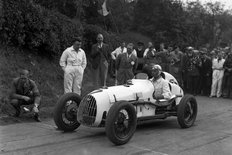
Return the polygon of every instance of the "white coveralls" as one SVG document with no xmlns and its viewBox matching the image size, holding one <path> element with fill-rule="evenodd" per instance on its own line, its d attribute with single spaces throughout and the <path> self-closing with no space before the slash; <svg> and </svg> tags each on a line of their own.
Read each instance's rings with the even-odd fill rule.
<svg viewBox="0 0 232 155">
<path fill-rule="evenodd" d="M 73 46 L 71 46 L 64 51 L 60 59 L 60 65 L 64 71 L 64 93 L 72 92 L 76 93 L 80 95 L 81 93 L 81 88 L 84 71 L 84 68 L 85 70 L 87 64 L 86 57 L 85 53 L 81 48 L 77 51 L 74 50 Z"/>
<path fill-rule="evenodd" d="M 224 74 L 223 63 L 224 65 L 225 59 L 222 59 L 218 61 L 217 57 L 216 59 L 215 57 L 212 62 L 212 67 L 213 71 L 212 78 L 211 95 L 209 96 L 215 96 L 220 97 L 222 93 L 221 86 L 222 86 L 222 82 Z"/>
<path fill-rule="evenodd" d="M 153 78 L 151 80 L 154 86 L 154 90 L 157 97 L 158 96 L 163 95 L 164 99 L 168 99 L 167 100 L 171 99 L 172 93 L 171 95 L 171 91 L 169 87 L 168 81 L 164 79 L 161 77 L 160 78 L 154 81 Z"/>
</svg>

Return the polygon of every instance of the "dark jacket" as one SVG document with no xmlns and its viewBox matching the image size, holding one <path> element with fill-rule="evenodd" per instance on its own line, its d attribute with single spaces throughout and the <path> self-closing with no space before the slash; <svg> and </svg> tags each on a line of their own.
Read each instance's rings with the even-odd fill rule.
<svg viewBox="0 0 232 155">
<path fill-rule="evenodd" d="M 94 69 L 98 68 L 99 64 L 104 62 L 106 60 L 109 64 L 111 55 L 111 50 L 108 44 L 103 43 L 102 47 L 100 48 L 99 49 L 98 44 L 94 44 L 92 47 L 91 53 L 90 56 L 92 59 L 92 66 Z"/>
<path fill-rule="evenodd" d="M 41 99 L 41 97 L 38 89 L 37 86 L 34 81 L 30 79 L 24 80 L 23 80 L 20 78 L 15 78 L 13 81 L 11 91 L 11 96 L 10 94 L 11 99 L 22 99 L 22 96 L 26 96 L 31 98 L 35 103 L 39 104 Z"/>
<path fill-rule="evenodd" d="M 198 76 L 200 75 L 199 71 L 199 67 L 203 64 L 202 63 L 200 58 L 196 56 L 192 56 L 192 57 L 187 56 L 187 61 L 185 65 L 184 63 L 185 70 L 189 76 Z"/>
<path fill-rule="evenodd" d="M 116 68 L 117 70 L 122 69 L 132 69 L 132 70 L 136 69 L 138 64 L 138 60 L 137 57 L 132 54 L 131 54 L 130 58 L 126 57 L 129 55 L 126 53 L 122 53 L 124 54 L 120 54 L 116 60 Z M 131 64 L 132 60 L 134 63 L 134 65 Z"/>
<path fill-rule="evenodd" d="M 200 72 L 201 76 L 211 76 L 212 70 L 212 62 L 210 58 L 204 58 L 200 59 L 202 60 L 202 66 L 200 68 Z"/>
<path fill-rule="evenodd" d="M 225 74 L 230 75 L 232 75 L 232 71 L 228 69 L 232 69 L 232 54 L 229 54 L 231 55 L 227 55 L 229 56 L 227 57 L 223 66 L 224 69 L 225 67 Z"/>
</svg>

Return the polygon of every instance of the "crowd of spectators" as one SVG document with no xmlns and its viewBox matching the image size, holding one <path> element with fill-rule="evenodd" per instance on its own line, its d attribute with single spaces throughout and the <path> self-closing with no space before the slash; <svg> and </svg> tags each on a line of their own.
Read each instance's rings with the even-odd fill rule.
<svg viewBox="0 0 232 155">
<path fill-rule="evenodd" d="M 184 90 L 186 92 L 195 95 L 202 95 L 212 97 L 220 97 L 231 98 L 232 93 L 232 51 L 229 47 L 221 48 L 220 47 L 212 49 L 205 48 L 201 48 L 187 47 L 181 50 L 179 46 L 169 46 L 165 47 L 164 43 L 160 43 L 160 45 L 158 49 L 155 48 L 152 42 L 148 42 L 146 46 L 143 42 L 138 42 L 136 46 L 132 47 L 134 48 L 133 54 L 137 57 L 136 64 L 131 65 L 134 75 L 142 71 L 144 67 L 152 63 L 157 64 L 161 66 L 163 71 L 169 72 L 171 74 L 176 78 L 179 84 Z M 111 53 L 113 61 L 111 66 L 115 66 L 114 63 L 118 64 L 117 57 L 122 53 L 126 53 L 126 45 L 123 41 L 120 51 L 120 47 Z M 113 73 L 120 68 L 111 67 L 110 73 Z"/>
</svg>

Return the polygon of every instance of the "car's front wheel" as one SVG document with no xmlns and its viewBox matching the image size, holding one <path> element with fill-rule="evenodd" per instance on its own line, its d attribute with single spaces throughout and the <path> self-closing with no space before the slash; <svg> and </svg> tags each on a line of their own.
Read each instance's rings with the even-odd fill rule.
<svg viewBox="0 0 232 155">
<path fill-rule="evenodd" d="M 59 130 L 62 130 L 66 132 L 74 131 L 76 129 L 80 126 L 80 124 L 77 120 L 77 111 L 79 107 L 80 101 L 81 103 L 81 98 L 78 94 L 72 93 L 68 93 L 61 96 L 61 97 L 58 101 L 55 107 L 54 112 L 54 121 Z"/>
<path fill-rule="evenodd" d="M 190 95 L 185 95 L 181 100 L 178 106 L 177 111 L 177 116 L 178 122 L 181 128 L 187 128 L 191 127 L 194 123 L 196 119 L 198 107 L 197 106 L 197 102 L 194 96 Z"/>
<path fill-rule="evenodd" d="M 107 115 L 106 122 L 106 134 L 110 141 L 114 143 L 116 145 L 122 145 L 128 142 L 132 137 L 136 129 L 137 123 L 137 118 L 134 106 L 128 102 L 126 101 L 119 101 L 121 102 L 116 102 L 110 109 Z"/>
</svg>

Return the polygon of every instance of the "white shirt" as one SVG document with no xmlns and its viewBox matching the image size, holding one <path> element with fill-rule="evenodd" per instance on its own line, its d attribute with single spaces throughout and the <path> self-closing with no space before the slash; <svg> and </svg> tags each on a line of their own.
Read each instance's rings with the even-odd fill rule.
<svg viewBox="0 0 232 155">
<path fill-rule="evenodd" d="M 116 57 L 117 58 L 119 54 L 126 53 L 127 51 L 126 47 L 123 48 L 123 50 L 121 46 L 117 48 L 111 53 L 111 56 L 114 61 L 115 59 L 116 61 Z"/>
<path fill-rule="evenodd" d="M 125 46 L 122 50 L 121 46 L 117 48 L 111 53 L 111 56 L 114 61 L 115 59 L 116 61 L 116 57 L 117 58 L 119 54 L 126 53 L 127 52 L 127 48 Z M 135 49 L 134 51 L 133 49 L 132 54 L 137 57 L 137 53 Z"/>
<path fill-rule="evenodd" d="M 225 59 L 222 59 L 218 61 L 217 57 L 216 59 L 215 57 L 212 62 L 212 69 L 215 70 L 222 70 L 223 68 L 223 64 L 224 66 Z"/>
<path fill-rule="evenodd" d="M 75 51 L 72 45 L 71 47 L 67 48 L 63 53 L 60 59 L 60 66 L 62 67 L 66 67 L 67 65 L 76 66 L 82 66 L 83 69 L 85 69 L 87 64 L 86 57 L 84 50 L 83 51 L 80 47 L 77 53 L 76 51 Z"/>
<path fill-rule="evenodd" d="M 146 57 L 149 50 L 149 48 L 148 48 L 146 49 L 145 50 L 143 56 L 144 57 Z M 152 51 L 151 51 L 154 57 L 156 50 L 154 47 Z"/>
</svg>

